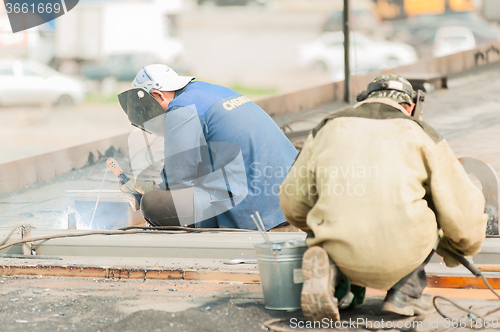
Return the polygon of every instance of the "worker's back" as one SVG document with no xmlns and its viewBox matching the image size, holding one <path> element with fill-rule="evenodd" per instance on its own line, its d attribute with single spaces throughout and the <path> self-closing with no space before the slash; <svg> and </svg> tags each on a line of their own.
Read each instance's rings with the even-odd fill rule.
<svg viewBox="0 0 500 332">
<path fill-rule="evenodd" d="M 181 110 L 186 119 L 182 124 L 186 126 L 187 118 L 195 115 L 201 125 L 202 136 L 198 140 L 205 140 L 207 147 L 205 161 L 201 161 L 197 167 L 206 168 L 202 172 L 204 177 L 195 192 L 195 207 L 198 200 L 212 200 L 211 211 L 198 219 L 214 214 L 219 227 L 243 228 L 252 229 L 256 228 L 249 215 L 259 211 L 268 229 L 285 221 L 283 214 L 279 208 L 278 187 L 286 175 L 297 153 L 294 147 L 267 113 L 247 98 L 232 90 L 224 87 L 196 81 L 189 84 L 168 106 L 166 122 L 168 122 L 169 112 Z M 166 150 L 168 144 L 174 144 L 177 134 L 165 138 Z M 216 173 L 220 173 L 220 177 L 215 181 Z M 204 142 L 198 145 L 204 146 Z M 208 207 L 203 211 L 209 211 Z"/>
<path fill-rule="evenodd" d="M 335 113 L 313 131 L 314 136 L 309 137 L 291 172 L 309 175 L 306 182 L 292 174 L 283 183 L 281 205 L 291 223 L 302 228 L 301 217 L 307 213 L 306 222 L 315 237 L 308 239 L 308 245 L 320 245 L 327 251 L 334 262 L 349 278 L 353 284 L 387 290 L 396 282 L 417 268 L 430 253 L 437 239 L 438 226 L 432 204 L 439 203 L 438 214 L 447 230 L 453 232 L 460 228 L 454 226 L 464 222 L 476 226 L 470 234 L 463 231 L 453 235 L 465 241 L 468 249 L 478 250 L 483 238 L 484 200 L 480 192 L 470 181 L 444 140 L 429 126 L 402 113 L 396 102 L 386 99 L 373 99 L 357 107 Z M 303 183 L 309 190 L 309 197 L 292 195 Z M 447 200 L 453 192 L 461 192 L 460 196 Z M 300 211 L 301 202 L 312 209 Z"/>
</svg>

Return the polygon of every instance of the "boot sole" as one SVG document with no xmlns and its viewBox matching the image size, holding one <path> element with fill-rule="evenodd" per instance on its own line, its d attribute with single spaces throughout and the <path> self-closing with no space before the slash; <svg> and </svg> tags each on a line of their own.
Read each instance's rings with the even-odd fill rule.
<svg viewBox="0 0 500 332">
<path fill-rule="evenodd" d="M 303 257 L 302 267 L 302 271 L 304 279 L 303 287 L 301 295 L 301 305 L 303 313 L 308 320 L 312 321 L 316 321 L 327 318 L 337 321 L 340 317 L 337 305 L 337 300 L 333 294 L 332 285 L 334 278 L 334 269 L 331 267 L 328 255 L 324 249 L 320 247 L 311 247 L 305 253 Z"/>
<path fill-rule="evenodd" d="M 416 305 L 409 305 L 402 307 L 395 304 L 391 302 L 384 302 L 381 311 L 385 313 L 391 313 L 398 314 L 404 316 L 427 315 L 435 312 L 435 308 L 433 306 L 428 308 L 423 308 Z"/>
<path fill-rule="evenodd" d="M 413 306 L 410 306 L 400 307 L 392 303 L 388 302 L 384 302 L 381 311 L 384 313 L 392 313 L 404 316 L 413 316 L 415 315 L 415 311 Z"/>
</svg>

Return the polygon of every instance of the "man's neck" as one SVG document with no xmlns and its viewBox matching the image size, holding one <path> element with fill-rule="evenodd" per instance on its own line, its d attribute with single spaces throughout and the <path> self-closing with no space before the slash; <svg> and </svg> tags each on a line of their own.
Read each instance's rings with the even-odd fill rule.
<svg viewBox="0 0 500 332">
<path fill-rule="evenodd" d="M 411 116 L 407 110 L 397 102 L 390 98 L 384 98 L 369 98 L 365 100 L 354 105 L 353 107 L 356 108 L 364 104 L 371 103 L 381 103 L 395 108 L 402 112 L 402 113 L 406 115 Z"/>
</svg>

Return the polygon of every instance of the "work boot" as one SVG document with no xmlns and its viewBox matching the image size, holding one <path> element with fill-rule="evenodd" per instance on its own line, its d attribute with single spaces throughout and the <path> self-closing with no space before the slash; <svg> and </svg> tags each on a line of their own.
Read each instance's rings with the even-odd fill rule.
<svg viewBox="0 0 500 332">
<path fill-rule="evenodd" d="M 336 266 L 331 262 L 327 253 L 324 249 L 318 246 L 313 246 L 306 251 L 303 257 L 302 270 L 304 281 L 301 296 L 301 307 L 304 315 L 310 321 L 318 321 L 324 318 L 332 319 L 334 321 L 338 321 L 340 317 L 337 305 L 337 300 L 334 295 L 335 289 L 335 279 L 338 272 Z"/>
<path fill-rule="evenodd" d="M 407 295 L 399 291 L 389 290 L 384 300 L 382 308 L 382 312 L 389 313 L 393 313 L 405 316 L 426 315 L 434 312 L 435 310 L 432 301 L 432 296 L 428 295 L 422 295 L 418 298 L 414 298 Z"/>
</svg>

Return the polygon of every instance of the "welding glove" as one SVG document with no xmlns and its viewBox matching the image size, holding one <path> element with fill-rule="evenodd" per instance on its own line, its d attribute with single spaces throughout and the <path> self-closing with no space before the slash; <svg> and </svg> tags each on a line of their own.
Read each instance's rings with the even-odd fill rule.
<svg viewBox="0 0 500 332">
<path fill-rule="evenodd" d="M 154 186 L 154 181 L 138 180 L 137 182 L 134 178 L 130 178 L 130 180 L 124 184 L 119 186 L 120 190 L 128 199 L 133 210 L 136 211 L 140 210 L 140 201 L 143 195 L 147 192 L 153 190 Z"/>
<path fill-rule="evenodd" d="M 436 249 L 436 253 L 440 255 L 445 263 L 447 267 L 455 267 L 460 265 L 460 262 L 458 261 L 451 255 L 444 249 L 446 249 L 458 255 L 463 256 L 465 256 L 460 251 L 454 248 L 447 237 L 444 236 L 440 238 L 438 245 Z"/>
</svg>

